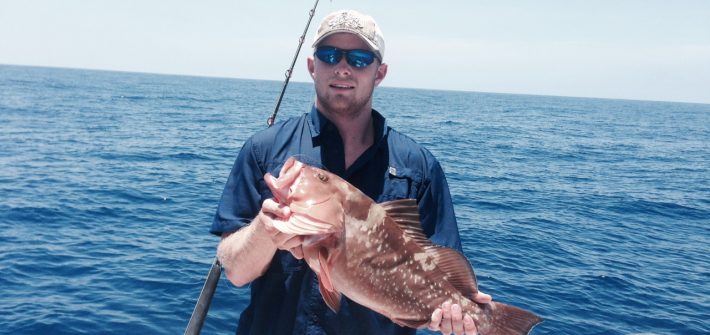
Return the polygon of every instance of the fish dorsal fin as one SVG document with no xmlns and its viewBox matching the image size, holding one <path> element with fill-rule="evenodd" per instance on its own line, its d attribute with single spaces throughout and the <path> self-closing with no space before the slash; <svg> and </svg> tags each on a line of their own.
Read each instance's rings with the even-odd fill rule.
<svg viewBox="0 0 710 335">
<path fill-rule="evenodd" d="M 400 200 L 397 200 L 385 202 L 381 204 L 389 217 L 394 220 L 405 233 L 406 236 L 415 241 L 421 246 L 424 247 L 432 246 L 431 242 L 425 235 L 421 227 L 419 215 L 419 209 L 415 199 L 404 199 Z"/>
<path fill-rule="evenodd" d="M 473 269 L 467 258 L 457 250 L 446 247 L 432 245 L 425 248 L 426 253 L 433 257 L 438 268 L 445 273 L 446 280 L 466 297 L 471 298 L 478 292 L 477 283 Z"/>
<path fill-rule="evenodd" d="M 425 250 L 427 254 L 433 258 L 436 265 L 444 274 L 447 281 L 465 296 L 470 298 L 478 291 L 475 275 L 471 265 L 465 256 L 456 250 L 451 248 L 434 245 L 426 236 L 422 230 L 419 215 L 419 209 L 415 199 L 401 199 L 382 203 L 381 205 L 384 209 L 389 217 L 395 221 L 408 237 L 415 241 Z"/>
</svg>

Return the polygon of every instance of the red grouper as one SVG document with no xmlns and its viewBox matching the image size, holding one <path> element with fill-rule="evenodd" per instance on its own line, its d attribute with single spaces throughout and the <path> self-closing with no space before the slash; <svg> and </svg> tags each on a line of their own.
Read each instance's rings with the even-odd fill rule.
<svg viewBox="0 0 710 335">
<path fill-rule="evenodd" d="M 281 170 L 278 179 L 267 173 L 264 178 L 276 201 L 290 208 L 291 214 L 287 221 L 276 221 L 275 228 L 284 233 L 305 236 L 302 247 L 305 261 L 318 277 L 320 291 L 327 305 L 337 313 L 342 295 L 387 317 L 397 324 L 413 328 L 422 328 L 428 326 L 432 312 L 446 301 L 459 304 L 474 320 L 481 335 L 526 334 L 543 319 L 534 314 L 516 307 L 496 302 L 477 304 L 470 299 L 478 291 L 474 271 L 465 256 L 453 249 L 434 245 L 424 234 L 420 226 L 418 205 L 414 199 L 397 200 L 378 204 L 359 190 L 336 175 L 289 158 Z"/>
</svg>

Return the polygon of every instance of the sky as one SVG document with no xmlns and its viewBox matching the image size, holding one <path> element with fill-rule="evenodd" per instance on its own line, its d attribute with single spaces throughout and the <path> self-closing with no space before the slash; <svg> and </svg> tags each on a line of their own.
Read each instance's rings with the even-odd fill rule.
<svg viewBox="0 0 710 335">
<path fill-rule="evenodd" d="M 385 61 L 390 67 L 382 86 L 485 92 L 710 103 L 710 0 L 489 0 L 416 1 L 382 0 L 321 0 L 294 71 L 292 81 L 311 82 L 304 58 L 312 52 L 311 45 L 318 23 L 326 14 L 339 9 L 355 9 L 373 15 L 384 33 L 386 46 Z M 290 66 L 314 0 L 199 0 L 0 0 L 0 64 L 31 65 L 283 81 L 285 70 Z"/>
</svg>

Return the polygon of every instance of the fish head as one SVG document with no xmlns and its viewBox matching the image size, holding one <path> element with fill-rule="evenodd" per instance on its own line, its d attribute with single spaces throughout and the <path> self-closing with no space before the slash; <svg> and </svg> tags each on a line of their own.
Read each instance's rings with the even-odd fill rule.
<svg viewBox="0 0 710 335">
<path fill-rule="evenodd" d="M 301 229 L 299 235 L 319 234 L 334 232 L 342 229 L 344 225 L 344 207 L 346 182 L 334 174 L 298 161 L 292 157 L 287 160 L 280 172 L 278 179 L 269 173 L 265 174 L 265 181 L 277 202 L 290 208 L 291 216 L 288 221 L 296 226 L 291 228 L 290 233 L 295 233 L 297 227 Z"/>
</svg>

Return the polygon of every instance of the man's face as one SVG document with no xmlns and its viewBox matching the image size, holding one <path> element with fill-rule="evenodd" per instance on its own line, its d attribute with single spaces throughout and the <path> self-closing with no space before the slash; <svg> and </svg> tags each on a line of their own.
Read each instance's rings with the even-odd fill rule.
<svg viewBox="0 0 710 335">
<path fill-rule="evenodd" d="M 331 65 L 311 56 L 308 60 L 309 72 L 314 80 L 317 97 L 317 107 L 326 114 L 331 113 L 345 115 L 355 115 L 360 112 L 365 111 L 369 113 L 372 103 L 372 94 L 374 89 L 385 77 L 387 70 L 387 65 L 376 60 L 368 66 L 363 68 L 357 68 L 348 64 L 345 58 L 341 59 L 339 63 Z M 346 50 L 359 49 L 370 50 L 369 45 L 355 35 L 347 33 L 336 33 L 324 39 L 318 46 L 330 46 Z"/>
</svg>

